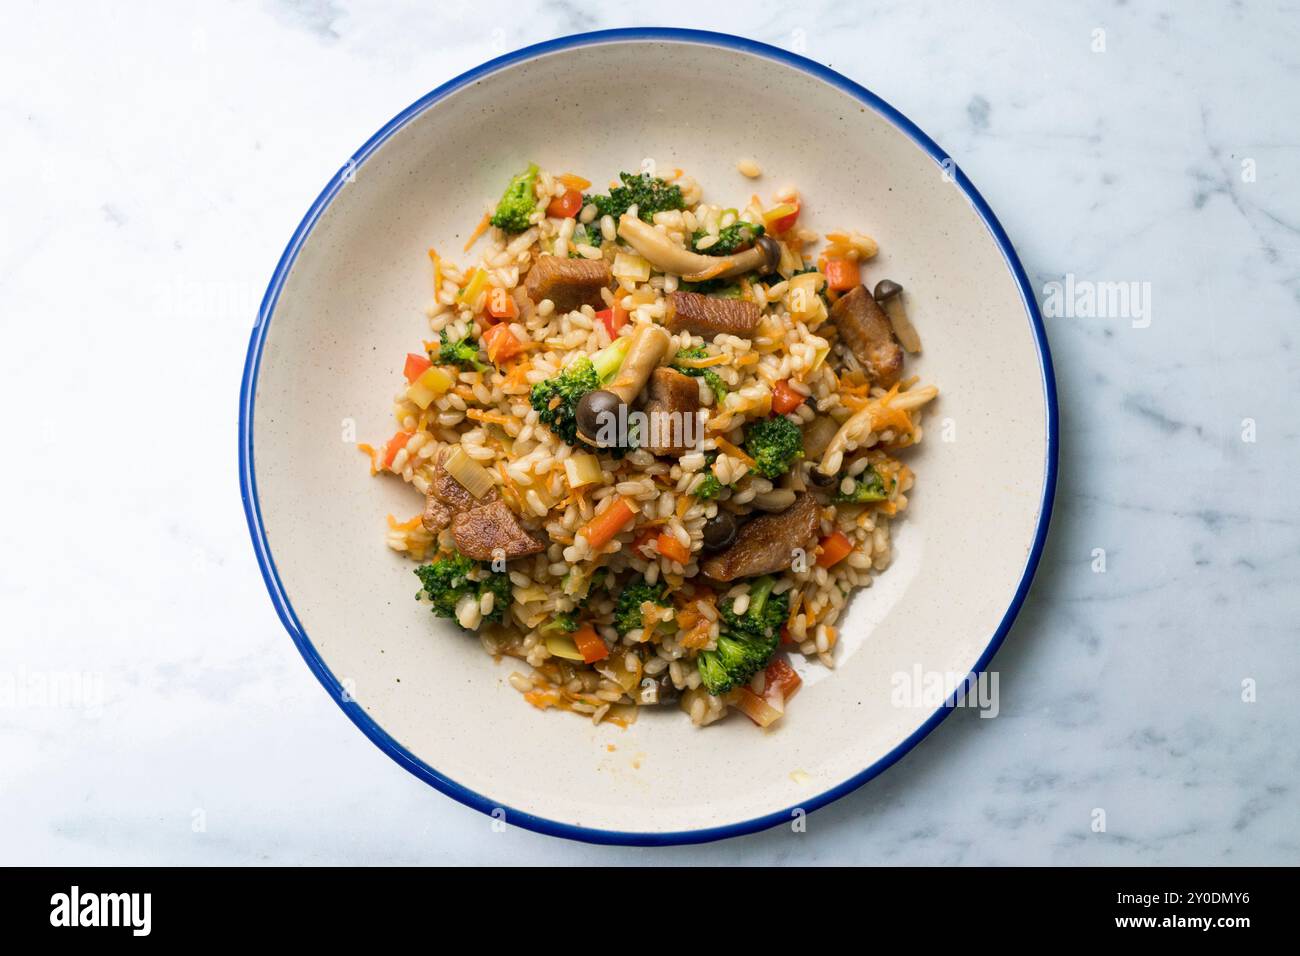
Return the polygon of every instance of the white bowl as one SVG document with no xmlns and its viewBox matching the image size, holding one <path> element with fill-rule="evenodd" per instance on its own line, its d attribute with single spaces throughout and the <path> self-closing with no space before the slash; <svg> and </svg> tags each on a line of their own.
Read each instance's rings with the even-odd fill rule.
<svg viewBox="0 0 1300 956">
<path fill-rule="evenodd" d="M 384 127 L 341 169 L 304 218 L 275 271 L 250 344 L 241 399 L 241 480 L 255 548 L 276 608 L 310 667 L 352 720 L 397 762 L 451 797 L 529 829 L 591 841 L 653 844 L 701 841 L 765 828 L 832 801 L 891 765 L 948 713 L 941 705 L 899 706 L 893 693 L 897 674 L 966 674 L 986 667 L 1025 595 L 1046 534 L 1056 463 L 1054 386 L 1043 328 L 1024 271 L 989 208 L 933 141 L 875 95 L 812 61 L 752 41 L 691 31 L 636 29 L 596 33 L 540 44 L 487 63 L 427 95 Z M 711 198 L 739 206 L 752 193 L 795 183 L 807 199 L 802 221 L 814 229 L 857 228 L 878 238 L 882 252 L 866 271 L 869 283 L 887 276 L 903 283 L 926 351 L 908 367 L 942 391 L 926 418 L 926 440 L 908 456 L 918 478 L 906 516 L 895 524 L 895 564 L 851 601 L 834 672 L 801 665 L 807 684 L 771 733 L 738 716 L 699 731 L 676 708 L 649 709 L 627 730 L 528 706 L 506 680 L 518 661 L 495 662 L 469 637 L 416 603 L 412 564 L 384 547 L 384 514 L 418 514 L 423 501 L 398 480 L 371 477 L 352 441 L 381 439 L 392 430 L 390 407 L 403 355 L 427 335 L 428 247 L 457 255 L 487 200 L 528 160 L 603 182 L 647 158 L 689 170 Z M 739 157 L 757 158 L 765 176 L 755 184 L 735 171 Z"/>
</svg>

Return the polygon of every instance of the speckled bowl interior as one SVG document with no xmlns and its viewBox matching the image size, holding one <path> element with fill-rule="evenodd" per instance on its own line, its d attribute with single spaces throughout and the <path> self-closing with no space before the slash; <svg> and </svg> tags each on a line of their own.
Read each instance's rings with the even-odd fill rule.
<svg viewBox="0 0 1300 956">
<path fill-rule="evenodd" d="M 902 671 L 968 673 L 992 645 L 1023 582 L 1040 522 L 1049 455 L 1045 381 L 1031 313 L 1004 252 L 962 185 L 944 176 L 939 161 L 878 109 L 824 76 L 753 48 L 689 38 L 614 37 L 594 44 L 544 49 L 503 63 L 408 111 L 315 209 L 282 266 L 253 342 L 245 426 L 252 453 L 246 476 L 255 537 L 276 602 L 313 668 L 361 727 L 403 764 L 451 795 L 519 823 L 572 836 L 650 841 L 715 836 L 778 821 L 794 808 L 816 806 L 891 763 L 933 722 L 934 706 L 895 706 L 890 678 Z M 895 525 L 895 564 L 851 601 L 834 671 L 799 665 L 807 683 L 776 728 L 764 733 L 739 715 L 699 731 L 676 709 L 648 710 L 628 729 L 530 708 L 506 680 L 520 662 L 491 660 L 476 642 L 416 603 L 412 564 L 384 547 L 385 514 L 408 518 L 423 506 L 417 492 L 393 478 L 372 478 L 351 440 L 381 440 L 392 432 L 390 400 L 400 384 L 401 358 L 426 336 L 430 246 L 457 254 L 488 199 L 528 160 L 603 182 L 647 158 L 690 171 L 713 201 L 739 206 L 755 190 L 768 199 L 781 185 L 796 184 L 806 199 L 803 221 L 813 229 L 856 228 L 877 237 L 882 252 L 865 271 L 869 284 L 887 275 L 903 284 L 926 350 L 909 368 L 942 391 L 927 418 L 927 439 L 907 456 L 918 477 L 906 518 Z M 756 184 L 735 171 L 739 157 L 754 157 L 765 172 Z M 709 96 L 699 97 L 697 77 L 709 73 Z"/>
</svg>

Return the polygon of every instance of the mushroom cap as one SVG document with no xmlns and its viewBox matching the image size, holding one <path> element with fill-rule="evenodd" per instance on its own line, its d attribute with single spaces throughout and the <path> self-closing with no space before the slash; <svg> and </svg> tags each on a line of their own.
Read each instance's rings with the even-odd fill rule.
<svg viewBox="0 0 1300 956">
<path fill-rule="evenodd" d="M 903 286 L 895 281 L 888 279 L 882 279 L 876 285 L 873 294 L 874 299 L 878 302 L 882 303 L 900 294 L 903 290 Z"/>
</svg>

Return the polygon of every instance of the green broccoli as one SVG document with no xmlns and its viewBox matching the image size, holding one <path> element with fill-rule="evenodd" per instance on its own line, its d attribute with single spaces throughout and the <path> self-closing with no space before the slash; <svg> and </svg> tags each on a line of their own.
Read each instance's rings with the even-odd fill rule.
<svg viewBox="0 0 1300 956">
<path fill-rule="evenodd" d="M 742 221 L 737 221 L 719 231 L 718 238 L 713 244 L 701 249 L 698 244 L 710 233 L 704 230 L 697 230 L 692 235 L 691 246 L 694 251 L 711 256 L 722 256 L 729 255 L 749 247 L 765 232 L 764 226 Z"/>
<path fill-rule="evenodd" d="M 785 416 L 776 416 L 750 424 L 746 432 L 745 449 L 755 461 L 755 470 L 765 478 L 773 479 L 789 471 L 793 463 L 803 456 L 801 429 Z"/>
<path fill-rule="evenodd" d="M 705 474 L 704 480 L 691 493 L 699 499 L 705 501 L 714 499 L 724 488 L 730 486 L 724 486 L 710 467 Z M 706 466 L 712 466 L 717 457 L 718 452 L 706 452 L 705 459 Z"/>
<path fill-rule="evenodd" d="M 572 362 L 557 375 L 534 385 L 530 393 L 530 402 L 544 424 L 548 425 L 555 434 L 570 445 L 578 446 L 576 412 L 578 404 L 584 396 L 612 378 L 620 366 L 631 342 L 631 336 L 624 336 L 591 357 L 581 356 Z"/>
<path fill-rule="evenodd" d="M 531 216 L 537 205 L 534 189 L 539 170 L 535 163 L 530 163 L 526 170 L 512 178 L 500 200 L 490 221 L 492 225 L 510 232 L 521 232 L 529 228 Z"/>
<path fill-rule="evenodd" d="M 868 467 L 865 471 L 854 479 L 855 483 L 854 490 L 847 495 L 838 490 L 834 496 L 835 502 L 852 503 L 864 503 L 885 500 L 888 496 L 883 477 L 872 467 Z"/>
<path fill-rule="evenodd" d="M 666 584 L 661 581 L 653 586 L 643 578 L 631 582 L 619 593 L 614 612 L 614 626 L 622 636 L 630 631 L 642 627 L 642 604 L 653 603 L 665 608 L 670 607 L 671 603 L 666 596 L 667 592 Z"/>
<path fill-rule="evenodd" d="M 556 612 L 550 621 L 540 627 L 541 632 L 556 633 L 572 633 L 578 629 L 578 608 L 571 611 Z"/>
<path fill-rule="evenodd" d="M 678 284 L 681 291 L 698 293 L 724 299 L 740 299 L 743 294 L 741 287 L 730 279 L 712 279 L 701 282 L 693 283 L 683 281 Z M 749 282 L 759 281 L 763 278 L 757 273 L 749 275 Z"/>
<path fill-rule="evenodd" d="M 584 205 L 590 203 L 596 205 L 598 216 L 610 215 L 616 221 L 635 204 L 639 218 L 651 223 L 656 212 L 685 209 L 685 205 L 680 187 L 646 173 L 639 174 L 623 172 L 618 175 L 624 185 L 612 188 L 607 196 L 593 195 L 584 197 Z"/>
<path fill-rule="evenodd" d="M 717 696 L 744 685 L 760 670 L 765 667 L 779 645 L 780 631 L 789 614 L 789 592 L 779 595 L 770 594 L 776 579 L 766 576 L 751 582 L 748 605 L 743 615 L 735 614 L 733 602 L 720 608 L 721 620 L 719 636 L 714 650 L 701 652 L 696 659 L 704 688 L 711 694 Z"/>
<path fill-rule="evenodd" d="M 714 395 L 716 403 L 720 405 L 727 395 L 728 389 L 726 384 L 718 373 L 710 369 L 695 368 L 681 365 L 682 360 L 691 359 L 701 359 L 707 357 L 707 349 L 703 346 L 679 350 L 674 360 L 673 368 L 691 377 L 703 377 Z"/>
<path fill-rule="evenodd" d="M 477 344 L 467 337 L 457 340 L 450 339 L 446 330 L 440 332 L 440 340 L 441 344 L 438 353 L 438 360 L 440 364 L 455 365 L 468 370 L 472 369 L 481 372 L 485 372 L 488 367 L 478 360 L 479 349 Z"/>
<path fill-rule="evenodd" d="M 703 481 L 691 492 L 695 497 L 701 500 L 707 501 L 716 497 L 724 487 L 714 473 L 710 470 L 706 474 Z"/>
<path fill-rule="evenodd" d="M 510 580 L 507 574 L 489 573 L 481 581 L 472 581 L 469 576 L 480 565 L 469 558 L 456 552 L 414 570 L 422 585 L 421 592 L 431 601 L 433 614 L 440 617 L 456 619 L 456 603 L 465 595 L 472 595 L 477 598 L 490 591 L 495 595 L 493 611 L 484 617 L 486 621 L 500 623 L 511 600 Z"/>
</svg>

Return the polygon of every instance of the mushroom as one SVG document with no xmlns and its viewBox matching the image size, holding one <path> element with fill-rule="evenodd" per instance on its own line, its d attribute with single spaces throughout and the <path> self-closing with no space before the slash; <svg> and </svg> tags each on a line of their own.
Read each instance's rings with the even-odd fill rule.
<svg viewBox="0 0 1300 956">
<path fill-rule="evenodd" d="M 834 475 L 841 469 L 844 452 L 853 450 L 875 427 L 875 413 L 880 407 L 874 400 L 845 420 L 824 451 L 821 462 L 816 468 L 823 475 Z M 909 411 L 925 404 L 938 395 L 938 389 L 934 386 L 925 386 L 910 389 L 895 396 L 889 404 L 891 409 Z"/>
<path fill-rule="evenodd" d="M 894 333 L 902 347 L 909 353 L 915 354 L 921 352 L 921 343 L 918 333 L 908 317 L 902 298 L 903 286 L 889 279 L 883 279 L 875 285 L 873 297 L 886 313 Z"/>
<path fill-rule="evenodd" d="M 756 271 L 766 273 L 774 270 L 781 255 L 780 243 L 768 236 L 759 237 L 753 246 L 732 256 L 712 257 L 690 251 L 671 242 L 664 233 L 635 216 L 624 214 L 618 224 L 619 237 L 625 241 L 644 258 L 661 271 L 675 274 L 692 283 L 715 278 L 725 278 Z"/>
<path fill-rule="evenodd" d="M 672 338 L 666 329 L 651 322 L 641 326 L 634 332 L 625 357 L 614 377 L 606 387 L 588 392 L 578 403 L 576 414 L 579 436 L 590 444 L 603 447 L 596 437 L 603 422 L 610 420 L 606 416 L 618 416 L 620 408 L 630 408 L 651 375 L 669 349 Z"/>
</svg>

